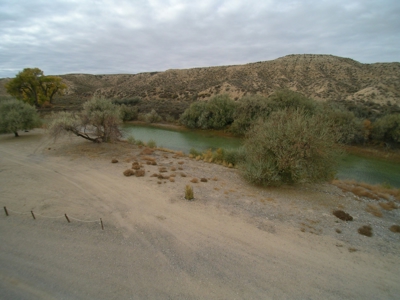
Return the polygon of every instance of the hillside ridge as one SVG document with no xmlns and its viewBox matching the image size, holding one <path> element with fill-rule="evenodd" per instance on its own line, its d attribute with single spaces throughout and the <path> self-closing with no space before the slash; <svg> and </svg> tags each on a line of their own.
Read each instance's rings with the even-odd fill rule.
<svg viewBox="0 0 400 300">
<path fill-rule="evenodd" d="M 279 89 L 290 89 L 301 93 L 318 101 L 336 100 L 361 101 L 371 101 L 376 103 L 385 104 L 389 102 L 393 104 L 400 104 L 400 62 L 364 64 L 351 59 L 332 55 L 314 54 L 291 54 L 274 60 L 257 62 L 240 65 L 216 66 L 186 69 L 170 69 L 165 71 L 130 74 L 95 75 L 87 74 L 70 74 L 60 75 L 68 86 L 67 94 L 63 97 L 56 100 L 56 104 L 70 106 L 80 106 L 82 102 L 94 96 L 104 96 L 110 98 L 127 98 L 138 97 L 142 99 L 141 110 L 147 110 L 151 108 L 162 111 L 166 109 L 170 114 L 179 114 L 195 100 L 207 100 L 211 97 L 218 94 L 227 94 L 235 100 L 249 94 L 259 94 L 267 96 Z M 4 82 L 8 79 L 1 79 L 0 95 L 4 90 Z"/>
</svg>

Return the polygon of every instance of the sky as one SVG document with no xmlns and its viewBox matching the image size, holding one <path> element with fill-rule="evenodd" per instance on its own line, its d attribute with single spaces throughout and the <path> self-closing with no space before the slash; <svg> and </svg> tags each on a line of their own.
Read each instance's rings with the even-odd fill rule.
<svg viewBox="0 0 400 300">
<path fill-rule="evenodd" d="M 291 54 L 328 54 L 351 58 L 363 63 L 388 62 L 400 62 L 400 0 L 182 0 L 0 0 L 0 78 L 13 77 L 25 68 L 39 67 L 47 75 L 58 75 L 72 73 L 105 74 L 135 73 L 214 66 L 232 65 L 271 60 Z"/>
</svg>

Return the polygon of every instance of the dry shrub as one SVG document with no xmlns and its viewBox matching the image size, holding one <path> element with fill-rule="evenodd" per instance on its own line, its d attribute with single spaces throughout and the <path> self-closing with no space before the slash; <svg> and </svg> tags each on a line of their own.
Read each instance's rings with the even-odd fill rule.
<svg viewBox="0 0 400 300">
<path fill-rule="evenodd" d="M 185 177 L 188 176 L 184 173 L 182 172 L 180 173 L 181 177 Z"/>
<path fill-rule="evenodd" d="M 196 178 L 193 178 L 189 181 L 193 183 L 197 183 L 200 181 Z"/>
<path fill-rule="evenodd" d="M 175 167 L 171 167 L 170 171 L 171 170 L 172 171 L 176 171 L 176 168 Z"/>
<path fill-rule="evenodd" d="M 334 215 L 338 218 L 344 221 L 352 221 L 353 219 L 353 217 L 349 214 L 347 213 L 342 210 L 336 210 L 333 212 L 333 216 Z"/>
<path fill-rule="evenodd" d="M 183 163 L 184 165 L 184 161 L 178 161 L 178 164 L 182 165 Z"/>
<path fill-rule="evenodd" d="M 218 181 L 218 179 L 219 178 L 215 177 L 211 180 Z"/>
<path fill-rule="evenodd" d="M 400 233 L 400 226 L 398 225 L 393 225 L 388 229 L 391 231 L 395 233 Z"/>
<path fill-rule="evenodd" d="M 169 179 L 170 182 L 175 182 L 175 178 L 171 177 Z"/>
<path fill-rule="evenodd" d="M 392 201 L 384 203 L 382 202 L 378 204 L 382 207 L 380 208 L 390 211 L 394 209 L 396 209 L 399 207 Z"/>
<path fill-rule="evenodd" d="M 352 247 L 348 248 L 348 249 L 350 253 L 358 251 L 356 248 L 353 248 Z"/>
<path fill-rule="evenodd" d="M 335 229 L 336 232 L 340 234 L 341 233 L 343 232 L 339 229 Z"/>
<path fill-rule="evenodd" d="M 351 192 L 358 196 L 371 198 L 376 200 L 383 199 L 389 200 L 392 195 L 396 200 L 400 201 L 400 189 L 396 189 L 388 188 L 384 185 L 373 185 L 362 182 L 357 182 L 353 180 L 332 180 L 332 184 L 340 188 L 345 192 Z"/>
<path fill-rule="evenodd" d="M 182 167 L 178 167 L 178 170 L 183 170 L 183 168 Z"/>
<path fill-rule="evenodd" d="M 145 170 L 141 169 L 139 171 L 138 169 L 135 173 L 136 178 L 137 177 L 141 177 L 145 176 Z"/>
<path fill-rule="evenodd" d="M 371 236 L 373 235 L 371 226 L 367 225 L 365 225 L 363 226 L 358 229 L 358 233 L 365 236 L 369 237 L 373 237 Z"/>
<path fill-rule="evenodd" d="M 140 164 L 136 162 L 137 163 L 132 163 L 132 169 L 137 170 L 139 170 L 141 168 Z"/>
<path fill-rule="evenodd" d="M 128 169 L 124 171 L 123 174 L 128 177 L 129 176 L 131 176 L 135 174 L 135 171 L 131 169 Z"/>
<path fill-rule="evenodd" d="M 156 158 L 149 156 L 145 156 L 141 158 L 144 160 L 149 161 L 151 162 L 156 160 Z"/>
<path fill-rule="evenodd" d="M 158 184 L 162 184 L 162 182 L 161 181 L 157 181 Z"/>
<path fill-rule="evenodd" d="M 172 177 L 176 177 L 176 175 L 177 174 L 173 173 L 169 176 Z"/>
<path fill-rule="evenodd" d="M 155 150 L 147 147 L 141 151 L 140 155 L 149 155 L 153 154 L 153 153 Z"/>
<path fill-rule="evenodd" d="M 194 199 L 194 195 L 193 188 L 191 185 L 186 185 L 185 190 L 185 199 L 190 200 Z"/>
<path fill-rule="evenodd" d="M 169 179 L 171 177 L 169 176 L 164 176 L 161 174 L 159 174 L 157 178 L 161 180 L 165 179 Z"/>
<path fill-rule="evenodd" d="M 164 171 L 164 173 L 169 171 L 167 169 L 166 167 L 160 167 L 159 170 L 159 172 L 163 173 Z"/>
<path fill-rule="evenodd" d="M 160 175 L 158 173 L 154 173 L 149 177 L 158 177 Z"/>
<path fill-rule="evenodd" d="M 112 158 L 111 163 L 118 163 L 118 160 L 117 159 L 113 159 Z"/>
<path fill-rule="evenodd" d="M 207 182 L 209 181 L 205 178 L 201 178 L 200 181 L 203 182 Z"/>
<path fill-rule="evenodd" d="M 379 207 L 379 206 L 372 204 L 367 204 L 366 208 L 365 210 L 373 215 L 377 217 L 382 217 L 383 215 Z"/>
</svg>

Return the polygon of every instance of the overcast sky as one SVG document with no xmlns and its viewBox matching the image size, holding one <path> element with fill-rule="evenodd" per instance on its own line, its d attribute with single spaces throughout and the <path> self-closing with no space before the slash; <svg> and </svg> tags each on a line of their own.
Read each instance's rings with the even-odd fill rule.
<svg viewBox="0 0 400 300">
<path fill-rule="evenodd" d="M 270 60 L 290 54 L 329 54 L 351 58 L 363 63 L 386 62 L 400 62 L 400 0 L 194 0 L 0 0 L 0 77 L 13 77 L 25 67 L 39 67 L 46 75 L 55 74 L 80 73 L 101 74 L 134 73 L 186 68 L 240 64 Z"/>
</svg>

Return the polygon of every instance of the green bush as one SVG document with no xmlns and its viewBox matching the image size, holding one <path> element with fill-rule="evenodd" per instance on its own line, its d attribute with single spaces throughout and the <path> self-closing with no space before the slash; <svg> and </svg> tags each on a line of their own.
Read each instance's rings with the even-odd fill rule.
<svg viewBox="0 0 400 300">
<path fill-rule="evenodd" d="M 192 103 L 188 109 L 182 114 L 180 119 L 180 123 L 190 128 L 213 129 L 221 129 L 229 125 L 233 122 L 233 116 L 236 106 L 235 102 L 226 95 L 218 95 L 213 97 L 207 102 L 196 102 Z"/>
<path fill-rule="evenodd" d="M 327 180 L 333 178 L 337 166 L 338 148 L 336 143 L 338 139 L 337 134 L 331 129 L 332 125 L 327 122 L 323 117 L 317 115 L 311 116 L 302 109 L 293 110 L 289 109 L 272 113 L 268 119 L 257 121 L 248 132 L 244 144 L 245 159 L 240 165 L 241 174 L 250 182 L 261 185 L 279 185 L 283 183 L 292 184 L 302 182 L 315 182 Z"/>
<path fill-rule="evenodd" d="M 20 100 L 12 99 L 7 100 L 3 100 L 0 104 L 0 133 L 14 133 L 15 137 L 19 137 L 18 131 L 32 129 L 41 125 L 41 121 L 35 108 L 27 103 L 25 103 Z"/>
<path fill-rule="evenodd" d="M 152 148 L 156 148 L 157 146 L 156 142 L 153 140 L 149 140 L 147 143 L 147 147 Z"/>
<path fill-rule="evenodd" d="M 265 119 L 273 112 L 285 109 L 292 109 L 290 110 L 302 109 L 305 113 L 312 114 L 316 113 L 318 111 L 319 105 L 315 100 L 308 98 L 301 94 L 290 90 L 278 90 L 267 98 L 259 95 L 251 95 L 245 96 L 238 101 L 234 115 L 234 121 L 230 129 L 235 134 L 240 135 L 244 135 L 253 123 L 257 120 L 261 118 Z"/>
<path fill-rule="evenodd" d="M 388 143 L 400 144 L 400 114 L 393 114 L 391 115 L 387 115 L 381 118 L 376 120 L 372 125 L 372 138 L 375 140 L 382 141 Z"/>
<path fill-rule="evenodd" d="M 138 118 L 138 108 L 136 107 L 128 106 L 124 104 L 123 103 L 120 107 L 121 117 L 123 121 L 130 121 L 137 120 Z"/>
<path fill-rule="evenodd" d="M 114 104 L 119 105 L 134 106 L 140 104 L 142 101 L 140 97 L 135 97 L 131 98 L 119 99 L 113 100 L 113 102 Z"/>
<path fill-rule="evenodd" d="M 155 110 L 156 109 L 152 109 L 149 113 L 144 115 L 144 121 L 147 123 L 156 123 L 161 122 L 162 118 L 161 117 Z"/>
</svg>

